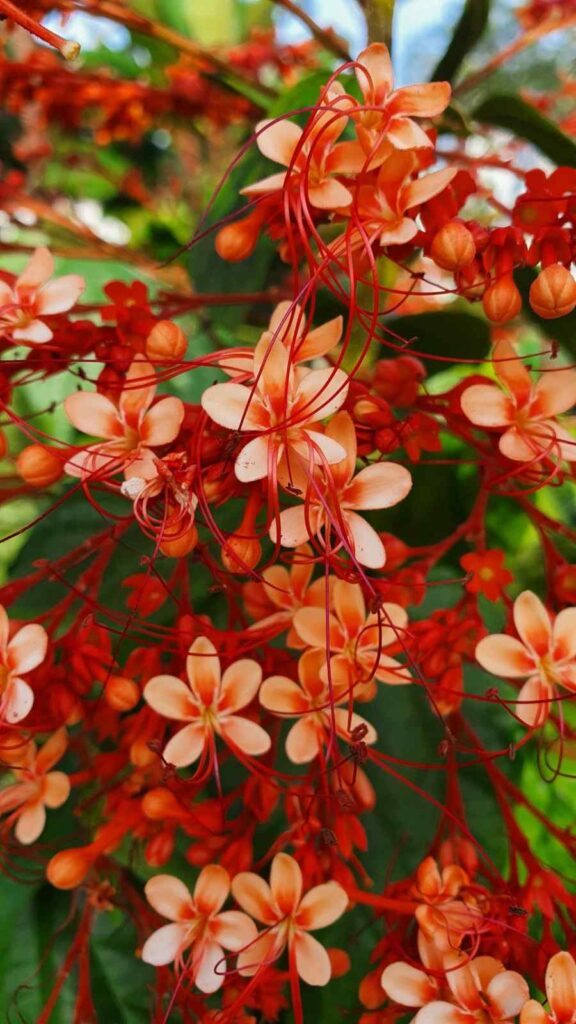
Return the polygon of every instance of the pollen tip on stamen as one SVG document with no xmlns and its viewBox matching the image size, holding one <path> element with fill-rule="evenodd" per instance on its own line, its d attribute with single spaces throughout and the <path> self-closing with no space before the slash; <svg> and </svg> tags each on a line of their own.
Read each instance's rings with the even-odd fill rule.
<svg viewBox="0 0 576 1024">
<path fill-rule="evenodd" d="M 64 40 L 59 48 L 60 52 L 66 61 L 73 61 L 80 55 L 81 47 L 77 41 L 69 40 Z"/>
</svg>

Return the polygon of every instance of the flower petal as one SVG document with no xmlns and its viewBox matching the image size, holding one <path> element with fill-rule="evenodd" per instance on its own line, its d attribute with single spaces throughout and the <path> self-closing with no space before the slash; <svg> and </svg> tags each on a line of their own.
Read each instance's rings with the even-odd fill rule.
<svg viewBox="0 0 576 1024">
<path fill-rule="evenodd" d="M 241 976 L 252 976 L 261 968 L 269 966 L 275 962 L 281 954 L 285 945 L 285 940 L 275 928 L 269 931 L 261 933 L 253 943 L 239 954 L 237 962 L 237 969 Z"/>
<path fill-rule="evenodd" d="M 337 411 L 345 401 L 348 390 L 348 377 L 344 372 L 338 369 L 313 370 L 301 379 L 298 388 L 295 404 L 294 415 L 298 412 L 302 422 L 327 418 Z"/>
<path fill-rule="evenodd" d="M 552 640 L 552 631 L 550 617 L 541 600 L 532 591 L 523 591 L 514 601 L 513 612 L 514 622 L 519 635 L 526 645 L 538 656 L 542 657 L 549 652 Z"/>
<path fill-rule="evenodd" d="M 262 706 L 273 713 L 288 715 L 299 715 L 309 710 L 310 703 L 302 689 L 292 680 L 283 676 L 272 676 L 264 681 L 260 690 L 259 699 Z"/>
<path fill-rule="evenodd" d="M 50 736 L 48 740 L 44 743 L 36 758 L 36 771 L 43 774 L 47 772 L 63 757 L 68 745 L 68 736 L 65 728 L 60 728 Z"/>
<path fill-rule="evenodd" d="M 74 306 L 85 288 L 85 279 L 79 275 L 73 274 L 50 281 L 41 287 L 36 297 L 36 307 L 40 315 L 51 315 L 68 311 Z"/>
<path fill-rule="evenodd" d="M 534 659 L 525 645 L 515 638 L 501 633 L 483 638 L 477 645 L 475 655 L 478 662 L 485 670 L 495 675 L 505 678 L 524 678 L 535 670 L 536 664 Z"/>
<path fill-rule="evenodd" d="M 186 942 L 187 930 L 185 925 L 173 923 L 163 926 L 151 934 L 144 944 L 141 955 L 143 961 L 154 966 L 161 966 L 173 962 L 184 947 Z"/>
<path fill-rule="evenodd" d="M 211 386 L 202 394 L 201 403 L 203 409 L 213 421 L 230 430 L 257 430 L 262 429 L 267 425 L 269 417 L 263 408 L 260 400 L 252 388 L 232 382 L 228 382 Z"/>
<path fill-rule="evenodd" d="M 283 510 L 280 514 L 280 543 L 286 547 L 297 547 L 303 544 L 308 540 L 310 535 L 314 535 L 320 527 L 318 510 L 313 508 L 308 509 L 310 514 L 306 515 L 306 509 L 304 505 L 299 505 Z M 269 534 L 273 543 L 277 543 L 277 522 L 273 521 L 270 528 Z"/>
<path fill-rule="evenodd" d="M 24 269 L 17 279 L 16 283 L 17 289 L 22 286 L 26 289 L 37 288 L 41 286 L 51 277 L 54 272 L 54 260 L 50 251 L 45 247 L 38 247 L 32 255 Z"/>
<path fill-rule="evenodd" d="M 212 934 L 217 942 L 226 949 L 236 952 L 247 946 L 257 938 L 257 930 L 253 920 L 246 914 L 239 911 L 231 910 L 217 915 L 210 924 Z"/>
<path fill-rule="evenodd" d="M 389 999 L 405 1007 L 420 1007 L 431 1001 L 439 989 L 432 979 L 421 970 L 405 962 L 397 961 L 387 966 L 384 970 L 381 977 L 381 985 Z"/>
<path fill-rule="evenodd" d="M 302 137 L 302 129 L 291 121 L 282 119 L 274 121 L 270 120 L 264 120 L 259 122 L 256 127 L 256 140 L 258 148 L 263 155 L 269 159 L 286 167 L 290 165 L 295 151 Z"/>
<path fill-rule="evenodd" d="M 393 86 L 393 68 L 388 48 L 382 43 L 373 43 L 358 55 L 355 70 L 355 74 L 364 99 L 372 103 L 383 103 L 387 97 Z"/>
<path fill-rule="evenodd" d="M 65 398 L 64 408 L 69 420 L 78 430 L 91 436 L 112 439 L 124 437 L 124 428 L 122 424 L 116 406 L 107 398 L 99 393 L 77 392 Z"/>
<path fill-rule="evenodd" d="M 332 971 L 330 959 L 326 950 L 315 938 L 304 931 L 297 930 L 293 938 L 296 966 L 299 975 L 307 984 L 315 986 L 324 986 L 330 981 Z"/>
<path fill-rule="evenodd" d="M 53 338 L 53 332 L 42 320 L 34 320 L 23 327 L 15 328 L 11 333 L 12 341 L 17 342 L 31 342 L 37 344 L 43 344 L 49 341 Z"/>
<path fill-rule="evenodd" d="M 521 721 L 531 728 L 540 728 L 548 718 L 551 702 L 554 696 L 552 688 L 538 676 L 531 676 L 526 682 L 519 692 L 515 709 L 517 715 Z"/>
<path fill-rule="evenodd" d="M 219 729 L 224 740 L 250 756 L 258 756 L 267 752 L 271 745 L 271 739 L 267 732 L 258 724 L 244 717 L 234 715 L 226 716 L 219 719 Z"/>
<path fill-rule="evenodd" d="M 332 614 L 328 614 L 324 608 L 312 606 L 299 609 L 294 616 L 293 624 L 298 634 L 306 645 L 323 649 L 327 646 L 331 650 L 341 650 L 345 643 L 346 639 L 338 622 Z"/>
<path fill-rule="evenodd" d="M 272 896 L 283 915 L 293 914 L 300 902 L 302 893 L 302 873 L 298 863 L 292 856 L 281 852 L 274 857 L 271 868 L 270 877 L 270 885 Z"/>
<path fill-rule="evenodd" d="M 254 919 L 266 925 L 274 924 L 277 920 L 278 916 L 273 906 L 272 894 L 269 885 L 264 879 L 252 872 L 241 872 L 232 879 L 232 893 L 237 903 Z"/>
<path fill-rule="evenodd" d="M 22 812 L 19 816 L 14 831 L 16 837 L 21 844 L 28 845 L 36 841 L 39 837 L 44 829 L 46 820 L 46 814 L 43 802 L 40 800 L 34 803 L 27 804 Z"/>
<path fill-rule="evenodd" d="M 402 87 L 396 90 L 390 98 L 388 105 L 388 110 L 394 113 L 425 118 L 436 117 L 444 111 L 450 101 L 452 89 L 448 82 L 440 81 L 426 84 L 418 84 Z"/>
<path fill-rule="evenodd" d="M 17 677 L 13 677 L 9 683 L 0 702 L 0 718 L 9 724 L 15 724 L 23 720 L 30 712 L 34 703 L 34 692 L 27 682 Z"/>
<path fill-rule="evenodd" d="M 355 512 L 347 511 L 342 515 L 351 535 L 353 552 L 354 556 L 359 563 L 367 568 L 378 569 L 384 566 L 386 558 L 385 550 L 382 542 L 374 528 Z"/>
<path fill-rule="evenodd" d="M 206 637 L 198 637 L 191 646 L 186 661 L 186 667 L 190 688 L 200 702 L 207 706 L 211 705 L 216 699 L 219 692 L 221 679 L 220 670 L 220 662 L 215 648 L 212 642 Z"/>
<path fill-rule="evenodd" d="M 170 740 L 162 752 L 164 760 L 178 768 L 187 767 L 196 761 L 200 756 L 208 740 L 208 734 L 205 724 L 193 722 L 177 732 Z"/>
<path fill-rule="evenodd" d="M 342 495 L 342 504 L 349 508 L 366 510 L 387 508 L 396 505 L 408 494 L 412 487 L 412 477 L 410 473 L 405 467 L 395 463 L 386 463 L 371 464 L 359 472 L 348 485 Z"/>
<path fill-rule="evenodd" d="M 181 721 L 185 721 L 198 715 L 198 706 L 194 700 L 193 696 L 186 684 L 176 677 L 168 675 L 161 675 L 153 678 L 145 685 L 143 693 L 144 698 L 151 708 L 159 714 L 167 718 Z"/>
<path fill-rule="evenodd" d="M 326 177 L 321 181 L 317 183 L 312 183 L 308 180 L 306 191 L 308 199 L 311 205 L 320 209 L 333 210 L 349 206 L 352 201 L 352 193 L 340 182 L 333 178 Z"/>
<path fill-rule="evenodd" d="M 239 659 L 229 666 L 222 676 L 220 692 L 219 709 L 229 712 L 235 711 L 248 705 L 256 697 L 262 681 L 262 670 L 259 664 L 251 659 Z"/>
<path fill-rule="evenodd" d="M 45 659 L 48 641 L 48 637 L 44 628 L 38 624 L 32 623 L 23 627 L 12 637 L 7 646 L 7 663 L 10 669 L 17 674 L 30 672 L 41 664 Z"/>
<path fill-rule="evenodd" d="M 214 941 L 207 939 L 201 945 L 197 944 L 194 949 L 192 967 L 192 974 L 196 987 L 201 991 L 207 994 L 213 993 L 219 990 L 224 982 L 227 970 L 225 954 L 221 947 Z"/>
<path fill-rule="evenodd" d="M 356 637 L 366 622 L 366 606 L 361 587 L 357 584 L 342 580 L 336 580 L 333 589 L 333 605 L 336 616 L 346 632 L 348 638 Z"/>
<path fill-rule="evenodd" d="M 248 442 L 237 455 L 234 468 L 236 477 L 239 481 L 249 483 L 266 478 L 270 475 L 272 470 L 271 459 L 277 461 L 280 449 L 271 435 L 257 437 Z"/>
<path fill-rule="evenodd" d="M 189 920 L 192 901 L 190 892 L 184 883 L 176 877 L 168 874 L 159 874 L 148 880 L 145 886 L 145 894 L 149 903 L 158 914 L 174 922 Z"/>
<path fill-rule="evenodd" d="M 569 411 L 576 403 L 576 370 L 567 368 L 543 373 L 536 385 L 534 391 L 534 400 L 530 408 L 531 415 L 549 417 Z"/>
<path fill-rule="evenodd" d="M 220 865 L 210 864 L 203 868 L 198 877 L 193 892 L 193 903 L 201 915 L 209 916 L 218 913 L 228 897 L 230 890 L 230 877 L 227 870 Z"/>
<path fill-rule="evenodd" d="M 343 329 L 343 317 L 339 316 L 312 330 L 303 338 L 302 342 L 293 346 L 294 358 L 300 361 L 315 359 L 323 356 L 332 350 L 340 341 Z"/>
<path fill-rule="evenodd" d="M 524 978 L 517 972 L 508 970 L 497 974 L 490 982 L 485 992 L 490 1001 L 490 1006 L 496 1019 L 506 1020 L 514 1018 L 520 1011 L 529 998 L 530 994 L 528 985 Z M 576 986 L 571 993 L 576 1001 Z M 576 1002 L 572 1001 L 572 1007 L 576 1007 Z"/>
<path fill-rule="evenodd" d="M 285 747 L 287 756 L 293 764 L 307 764 L 319 755 L 323 729 L 316 715 L 306 714 L 291 727 L 287 735 Z"/>
<path fill-rule="evenodd" d="M 44 780 L 42 796 L 43 801 L 46 806 L 52 809 L 61 806 L 67 799 L 70 793 L 71 787 L 69 777 L 64 773 L 59 771 L 55 771 L 47 774 Z"/>
<path fill-rule="evenodd" d="M 508 397 L 494 385 L 473 385 L 462 392 L 460 401 L 462 410 L 469 420 L 476 425 L 487 427 L 502 427 L 507 425 L 512 421 L 514 414 L 514 406 L 512 400 Z"/>
<path fill-rule="evenodd" d="M 400 196 L 400 210 L 411 209 L 424 203 L 436 196 L 448 186 L 458 172 L 456 168 L 444 168 L 412 181 L 401 189 Z"/>
<path fill-rule="evenodd" d="M 552 629 L 554 659 L 559 660 L 572 659 L 576 657 L 576 607 L 564 608 L 556 617 Z"/>
<path fill-rule="evenodd" d="M 573 958 L 569 953 L 562 951 L 551 958 L 547 966 L 545 982 L 546 992 L 550 1006 L 558 1022 L 570 1021 L 576 1006 L 576 965 Z"/>
<path fill-rule="evenodd" d="M 413 1020 L 412 1024 L 472 1024 L 470 1014 L 445 1001 L 434 1001 L 421 1008 Z"/>
<path fill-rule="evenodd" d="M 324 884 L 318 885 L 309 890 L 301 900 L 295 920 L 297 927 L 306 930 L 317 930 L 331 925 L 342 916 L 348 906 L 348 897 L 342 886 L 333 880 Z"/>
<path fill-rule="evenodd" d="M 162 399 L 147 412 L 141 424 L 140 435 L 142 442 L 151 446 L 157 446 L 170 443 L 177 437 L 184 417 L 184 405 L 178 397 L 167 397 Z"/>
</svg>

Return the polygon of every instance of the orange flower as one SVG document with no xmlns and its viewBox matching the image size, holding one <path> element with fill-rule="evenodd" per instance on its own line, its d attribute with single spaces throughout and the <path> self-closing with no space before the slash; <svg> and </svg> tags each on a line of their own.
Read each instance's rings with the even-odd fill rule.
<svg viewBox="0 0 576 1024">
<path fill-rule="evenodd" d="M 467 934 L 477 935 L 483 925 L 483 917 L 480 911 L 472 904 L 465 902 L 461 897 L 461 889 L 469 885 L 469 876 L 459 865 L 449 864 L 440 871 L 434 858 L 429 856 L 419 865 L 416 875 L 416 882 L 413 889 L 414 896 L 422 902 L 416 909 L 415 914 L 423 940 L 434 945 L 442 954 L 458 948 Z"/>
<path fill-rule="evenodd" d="M 189 723 L 169 741 L 163 752 L 164 759 L 178 767 L 186 767 L 198 759 L 212 736 L 218 734 L 228 743 L 249 755 L 261 755 L 270 748 L 271 740 L 263 728 L 245 717 L 238 716 L 235 712 L 251 703 L 258 691 L 262 678 L 261 668 L 254 660 L 240 659 L 229 666 L 221 676 L 220 662 L 214 645 L 205 637 L 198 637 L 193 643 L 187 658 L 186 666 L 188 685 L 172 675 L 155 676 L 144 688 L 144 698 L 157 713 L 165 717 Z"/>
<path fill-rule="evenodd" d="M 378 158 L 378 154 L 387 154 L 392 147 L 401 150 L 432 148 L 433 142 L 412 117 L 428 118 L 436 117 L 446 109 L 450 100 L 451 86 L 447 81 L 413 85 L 393 90 L 393 70 L 388 48 L 383 43 L 373 43 L 358 55 L 355 71 L 366 109 L 353 114 L 357 127 L 358 137 L 365 151 L 373 160 Z"/>
<path fill-rule="evenodd" d="M 576 369 L 562 369 L 544 373 L 534 385 L 529 373 L 518 357 L 512 344 L 507 339 L 500 339 L 494 347 L 493 362 L 495 372 L 505 392 L 493 384 L 475 384 L 463 391 L 461 398 L 462 411 L 474 425 L 491 429 L 505 429 L 499 439 L 499 449 L 506 458 L 522 462 L 530 462 L 545 457 L 576 462 L 576 439 L 558 423 L 556 416 L 569 410 L 576 403 Z"/>
<path fill-rule="evenodd" d="M 287 456 L 334 463 L 343 457 L 342 447 L 329 437 L 314 429 L 315 424 L 335 412 L 345 402 L 348 386 L 347 375 L 339 369 L 315 370 L 297 378 L 282 340 L 265 333 L 254 350 L 253 371 L 255 382 L 253 387 L 233 382 L 217 384 L 204 391 L 201 405 L 213 421 L 230 430 L 256 433 L 255 438 L 243 446 L 236 459 L 235 472 L 238 479 L 247 482 L 275 476 L 280 466 L 282 479 L 287 478 Z"/>
<path fill-rule="evenodd" d="M 558 685 L 576 693 L 576 606 L 561 611 L 552 622 L 549 614 L 539 598 L 532 591 L 523 591 L 515 601 L 513 609 L 514 623 L 520 639 L 504 634 L 491 635 L 481 640 L 476 648 L 476 658 L 484 670 L 507 679 L 527 678 L 519 693 L 516 712 L 521 721 L 533 728 L 541 726 L 548 717 L 550 703 Z"/>
<path fill-rule="evenodd" d="M 49 250 L 43 247 L 36 249 L 22 273 L 18 277 L 12 287 L 0 280 L 0 335 L 7 337 L 16 344 L 20 342 L 38 344 L 46 343 L 53 338 L 53 331 L 40 319 L 44 316 L 66 312 L 74 306 L 85 287 L 85 280 L 77 274 L 63 276 L 53 281 L 49 281 L 54 271 L 54 260 Z"/>
<path fill-rule="evenodd" d="M 260 340 L 267 339 L 267 349 L 273 340 L 279 339 L 288 351 L 291 363 L 297 363 L 320 358 L 332 350 L 340 341 L 343 328 L 343 319 L 341 315 L 313 329 L 308 329 L 306 314 L 297 302 L 283 301 L 278 304 L 271 315 L 267 331 L 262 334 Z M 232 376 L 242 373 L 250 373 L 253 367 L 254 355 L 253 349 L 246 348 L 245 350 L 238 350 L 236 354 L 225 354 L 219 362 L 222 370 Z"/>
<path fill-rule="evenodd" d="M 300 609 L 294 617 L 294 628 L 308 646 L 322 651 L 325 658 L 327 645 L 332 656 L 331 667 L 336 685 L 365 699 L 374 695 L 373 684 L 368 687 L 357 685 L 371 681 L 373 676 L 382 682 L 393 684 L 406 684 L 412 681 L 408 669 L 384 652 L 387 647 L 398 642 L 407 625 L 407 614 L 403 607 L 393 603 L 382 604 L 380 613 L 367 613 L 361 586 L 337 579 L 333 585 L 330 612 L 316 606 Z"/>
<path fill-rule="evenodd" d="M 174 961 L 181 967 L 184 951 L 191 947 L 189 958 L 185 966 L 197 987 L 204 993 L 216 992 L 222 985 L 225 975 L 225 949 L 236 952 L 254 942 L 257 932 L 254 923 L 246 914 L 235 910 L 220 912 L 230 892 L 230 878 L 227 871 L 219 865 L 208 865 L 201 871 L 192 894 L 178 878 L 168 875 L 157 875 L 146 883 L 145 892 L 149 903 L 158 913 L 172 922 L 156 930 L 146 941 L 142 950 L 142 960 L 157 967 Z"/>
<path fill-rule="evenodd" d="M 576 1024 L 576 964 L 573 957 L 567 952 L 563 951 L 554 955 L 550 960 L 547 966 L 545 980 L 546 993 L 550 1009 L 549 1014 L 540 1003 L 531 999 L 523 1006 L 520 1018 L 520 1024 Z"/>
<path fill-rule="evenodd" d="M 418 1011 L 413 1024 L 512 1024 L 529 997 L 528 985 L 522 976 L 514 971 L 506 970 L 501 962 L 490 956 L 480 956 L 471 960 L 464 954 L 453 952 L 443 958 L 447 984 L 452 997 L 452 1001 L 432 1001 Z"/>
<path fill-rule="evenodd" d="M 332 971 L 329 955 L 324 948 L 309 932 L 332 925 L 345 911 L 348 901 L 345 891 L 337 882 L 332 881 L 313 887 L 302 897 L 303 880 L 300 868 L 294 857 L 279 852 L 272 861 L 269 886 L 260 876 L 250 872 L 241 872 L 232 881 L 232 891 L 235 899 L 244 910 L 267 928 L 249 948 L 241 952 L 238 958 L 238 968 L 241 975 L 253 975 L 260 967 L 276 961 L 287 945 L 294 960 L 297 973 L 308 984 L 318 986 L 328 984 Z"/>
<path fill-rule="evenodd" d="M 294 559 L 289 570 L 283 565 L 272 565 L 262 571 L 262 582 L 252 580 L 243 586 L 243 595 L 246 608 L 250 615 L 257 620 L 249 629 L 260 630 L 272 625 L 285 628 L 289 626 L 286 638 L 287 646 L 296 648 L 305 646 L 293 627 L 294 614 L 299 608 L 313 605 L 323 607 L 325 599 L 326 580 L 322 577 L 311 583 L 314 566 L 311 547 L 302 544 L 294 553 Z"/>
<path fill-rule="evenodd" d="M 344 708 L 331 708 L 330 692 L 325 673 L 325 653 L 321 650 L 310 650 L 302 655 L 298 664 L 298 674 L 300 685 L 287 677 L 279 675 L 271 676 L 263 682 L 259 696 L 261 705 L 275 714 L 299 718 L 291 728 L 286 739 L 286 754 L 295 765 L 307 763 L 318 757 L 331 728 L 333 715 L 335 730 L 346 742 L 352 742 L 351 733 L 360 727 L 365 729 L 363 740 L 368 744 L 376 742 L 377 734 L 373 727 L 357 714 L 349 714 Z M 343 701 L 348 695 L 348 687 L 339 686 L 333 696 L 335 701 Z"/>
<path fill-rule="evenodd" d="M 280 515 L 280 543 L 287 547 L 295 547 L 324 530 L 326 537 L 335 522 L 342 528 L 347 542 L 359 563 L 370 568 L 381 568 L 385 563 L 385 552 L 383 544 L 373 527 L 357 514 L 358 510 L 382 509 L 394 506 L 408 494 L 412 485 L 411 475 L 405 467 L 391 462 L 374 463 L 364 468 L 355 476 L 357 445 L 354 423 L 348 413 L 342 411 L 332 419 L 326 429 L 326 437 L 347 454 L 329 468 L 328 490 L 318 483 L 314 488 L 314 481 L 307 503 L 283 510 Z M 273 522 L 270 529 L 270 536 L 273 542 L 278 540 L 277 524 Z"/>
<path fill-rule="evenodd" d="M 70 781 L 62 771 L 49 771 L 64 755 L 68 743 L 65 729 L 60 729 L 49 738 L 38 753 L 35 742 L 29 741 L 27 745 L 1 749 L 2 759 L 10 763 L 17 782 L 0 790 L 0 813 L 12 811 L 9 822 L 15 821 L 15 835 L 20 843 L 27 845 L 37 841 L 45 826 L 47 807 L 53 809 L 60 807 L 68 798 L 70 791 Z"/>
<path fill-rule="evenodd" d="M 156 388 L 156 376 L 151 364 L 141 359 L 135 359 L 126 373 L 125 384 L 116 404 L 100 393 L 78 392 L 67 397 L 64 403 L 65 412 L 73 425 L 84 433 L 105 438 L 105 443 L 95 445 L 75 454 L 64 469 L 71 476 L 84 478 L 96 474 L 107 477 L 124 468 L 127 476 L 145 481 L 154 480 L 157 474 L 152 448 L 170 443 L 177 437 L 184 415 L 184 405 L 178 397 L 166 397 L 153 404 Z"/>
<path fill-rule="evenodd" d="M 38 667 L 44 660 L 47 648 L 48 636 L 44 628 L 37 624 L 29 624 L 21 628 L 9 639 L 9 620 L 4 607 L 0 604 L 0 720 L 9 724 L 18 723 L 28 715 L 34 703 L 34 693 L 31 687 L 21 676 Z"/>
<path fill-rule="evenodd" d="M 442 955 L 438 949 L 424 938 L 420 931 L 417 938 L 418 950 L 423 966 L 428 969 L 429 973 L 408 963 L 399 961 L 388 964 L 381 974 L 381 984 L 387 997 L 402 1006 L 411 1008 L 422 1007 L 435 1000 L 440 995 L 440 985 L 437 975 L 442 969 Z"/>
<path fill-rule="evenodd" d="M 472 578 L 466 582 L 467 590 L 472 593 L 482 593 L 490 602 L 500 599 L 503 588 L 513 581 L 513 574 L 504 567 L 504 553 L 498 549 L 480 552 L 469 553 L 461 557 L 460 562 L 466 572 L 472 573 Z"/>
</svg>

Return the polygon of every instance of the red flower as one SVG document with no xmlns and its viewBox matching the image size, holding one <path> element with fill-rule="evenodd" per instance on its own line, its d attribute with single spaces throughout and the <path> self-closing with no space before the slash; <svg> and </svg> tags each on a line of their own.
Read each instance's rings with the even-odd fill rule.
<svg viewBox="0 0 576 1024">
<path fill-rule="evenodd" d="M 502 591 L 513 579 L 513 575 L 504 565 L 504 553 L 498 549 L 465 554 L 460 560 L 461 564 L 465 571 L 472 574 L 471 578 L 465 584 L 470 593 L 482 593 L 489 601 L 497 601 L 502 595 Z"/>
</svg>

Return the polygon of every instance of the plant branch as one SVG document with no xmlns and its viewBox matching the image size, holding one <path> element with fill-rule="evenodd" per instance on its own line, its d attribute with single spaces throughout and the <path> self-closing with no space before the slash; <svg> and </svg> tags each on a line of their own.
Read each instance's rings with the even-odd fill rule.
<svg viewBox="0 0 576 1024">
<path fill-rule="evenodd" d="M 306 11 L 291 0 L 271 0 L 275 5 L 282 8 L 300 20 L 309 30 L 316 41 L 330 52 L 334 53 L 338 58 L 348 62 L 352 59 L 347 49 L 335 31 L 331 28 L 324 29 L 317 24 Z"/>
</svg>

